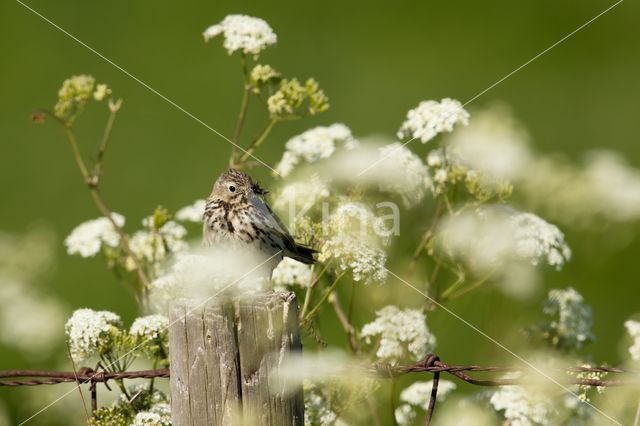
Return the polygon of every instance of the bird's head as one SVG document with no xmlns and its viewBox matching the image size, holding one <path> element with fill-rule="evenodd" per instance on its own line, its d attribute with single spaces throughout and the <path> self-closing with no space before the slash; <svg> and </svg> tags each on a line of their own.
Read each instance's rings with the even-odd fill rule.
<svg viewBox="0 0 640 426">
<path fill-rule="evenodd" d="M 229 203 L 237 202 L 250 195 L 256 195 L 260 196 L 267 193 L 245 173 L 235 169 L 229 169 L 221 174 L 214 184 L 210 199 L 211 198 Z"/>
</svg>

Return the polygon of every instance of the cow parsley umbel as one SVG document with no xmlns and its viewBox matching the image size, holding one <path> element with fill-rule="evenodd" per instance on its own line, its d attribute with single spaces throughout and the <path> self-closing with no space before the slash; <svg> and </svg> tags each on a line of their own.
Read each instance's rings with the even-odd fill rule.
<svg viewBox="0 0 640 426">
<path fill-rule="evenodd" d="M 392 364 L 396 364 L 403 360 L 418 360 L 435 349 L 436 339 L 430 332 L 426 324 L 426 316 L 421 310 L 413 309 L 406 309 L 402 310 L 395 306 L 389 305 L 377 311 L 375 320 L 362 328 L 360 336 L 367 344 L 371 344 L 375 338 L 377 343 L 376 357 L 381 361 Z"/>
<path fill-rule="evenodd" d="M 77 362 L 81 362 L 89 358 L 103 354 L 111 350 L 114 338 L 122 324 L 119 316 L 111 312 L 105 311 L 96 311 L 89 309 L 78 309 L 72 315 L 65 325 L 65 330 L 72 358 Z"/>
<path fill-rule="evenodd" d="M 469 113 L 464 110 L 459 101 L 448 98 L 444 98 L 439 102 L 431 100 L 423 101 L 415 108 L 409 111 L 397 134 L 398 138 L 403 139 L 407 138 L 414 139 L 420 139 L 422 143 L 426 143 L 440 133 L 445 132 L 451 132 L 456 124 L 468 125 Z"/>
<path fill-rule="evenodd" d="M 206 42 L 222 33 L 224 40 L 223 45 L 230 55 L 239 50 L 246 54 L 258 55 L 263 50 L 277 42 L 277 37 L 267 22 L 262 19 L 243 15 L 228 15 L 219 23 L 209 27 L 202 33 Z"/>
</svg>

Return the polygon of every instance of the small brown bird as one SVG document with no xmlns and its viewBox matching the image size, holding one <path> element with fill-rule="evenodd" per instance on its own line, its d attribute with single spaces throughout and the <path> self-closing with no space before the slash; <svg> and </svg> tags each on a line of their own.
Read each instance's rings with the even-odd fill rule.
<svg viewBox="0 0 640 426">
<path fill-rule="evenodd" d="M 259 253 L 274 258 L 269 264 L 272 271 L 285 256 L 307 264 L 314 264 L 314 250 L 296 243 L 280 220 L 264 200 L 265 191 L 246 174 L 234 169 L 228 169 L 216 181 L 206 204 L 204 216 L 204 245 L 213 246 L 219 243 L 236 243 L 257 249 Z"/>
</svg>

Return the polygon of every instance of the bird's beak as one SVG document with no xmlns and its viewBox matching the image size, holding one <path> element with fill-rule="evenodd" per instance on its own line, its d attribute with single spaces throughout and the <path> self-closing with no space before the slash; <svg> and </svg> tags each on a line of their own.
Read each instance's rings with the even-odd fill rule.
<svg viewBox="0 0 640 426">
<path fill-rule="evenodd" d="M 262 188 L 257 184 L 253 184 L 251 188 L 253 192 L 257 195 L 265 195 L 269 193 L 268 191 Z"/>
</svg>

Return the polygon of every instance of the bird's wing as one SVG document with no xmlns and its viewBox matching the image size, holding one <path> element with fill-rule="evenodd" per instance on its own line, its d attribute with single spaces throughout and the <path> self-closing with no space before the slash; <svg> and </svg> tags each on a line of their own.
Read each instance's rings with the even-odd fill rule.
<svg viewBox="0 0 640 426">
<path fill-rule="evenodd" d="M 249 201 L 258 212 L 260 217 L 262 220 L 264 225 L 272 232 L 281 238 L 285 250 L 287 250 L 293 253 L 297 253 L 297 246 L 293 238 L 290 234 L 286 227 L 268 205 L 261 197 L 255 195 L 249 198 Z"/>
</svg>

